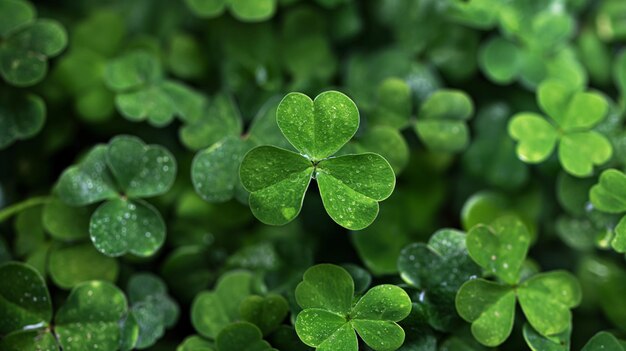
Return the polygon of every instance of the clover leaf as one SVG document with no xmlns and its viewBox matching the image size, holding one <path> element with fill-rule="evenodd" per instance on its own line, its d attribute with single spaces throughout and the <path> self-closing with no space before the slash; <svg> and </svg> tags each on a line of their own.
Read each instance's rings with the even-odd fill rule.
<svg viewBox="0 0 626 351">
<path fill-rule="evenodd" d="M 191 149 L 204 149 L 199 151 L 193 159 L 191 171 L 192 182 L 197 193 L 205 200 L 209 202 L 226 202 L 234 197 L 245 203 L 248 195 L 240 182 L 238 174 L 241 161 L 246 153 L 255 146 L 265 144 L 288 146 L 273 119 L 279 102 L 271 98 L 260 110 L 253 121 L 247 133 L 243 133 L 243 124 L 242 119 L 232 99 L 221 93 L 214 99 L 209 112 L 201 118 L 185 125 L 180 132 L 181 139 Z"/>
<path fill-rule="evenodd" d="M 410 86 L 403 80 L 396 78 L 388 78 L 381 83 L 378 87 L 377 94 L 377 103 L 373 109 L 372 113 L 369 119 L 370 122 L 376 125 L 385 125 L 398 129 L 402 129 L 408 125 L 412 110 L 412 94 Z"/>
<path fill-rule="evenodd" d="M 456 297 L 456 305 L 459 315 L 467 321 L 472 323 L 471 332 L 477 340 L 487 346 L 497 346 L 506 340 L 512 331 L 515 312 L 515 304 L 518 300 L 527 321 L 540 335 L 548 337 L 564 332 L 571 326 L 571 314 L 570 309 L 575 307 L 581 302 L 581 287 L 573 275 L 564 271 L 555 271 L 533 275 L 520 283 L 520 271 L 525 258 L 530 240 L 528 232 L 523 223 L 513 217 L 501 217 L 488 226 L 480 224 L 476 226 L 468 233 L 467 242 L 468 251 L 473 260 L 502 281 L 497 283 L 480 278 L 467 281 L 459 290 Z"/>
<path fill-rule="evenodd" d="M 184 120 L 197 118 L 202 113 L 206 103 L 205 98 L 197 92 L 179 82 L 165 79 L 162 66 L 158 58 L 153 54 L 144 50 L 135 50 L 113 60 L 107 65 L 104 74 L 105 82 L 110 89 L 116 93 L 115 104 L 120 113 L 126 118 L 136 122 L 146 120 L 153 126 L 162 127 L 171 123 L 175 116 Z"/>
<path fill-rule="evenodd" d="M 0 265 L 0 308 L 3 312 L 3 316 L 0 320 L 0 333 L 4 335 L 14 331 L 22 330 L 26 327 L 31 326 L 40 326 L 44 327 L 48 325 L 52 318 L 52 308 L 50 296 L 44 280 L 38 272 L 30 266 L 16 262 L 10 262 Z"/>
<path fill-rule="evenodd" d="M 626 349 L 626 343 L 623 341 L 617 339 L 613 334 L 606 332 L 602 331 L 594 335 L 585 345 L 580 351 L 597 351 L 601 350 L 612 351 L 622 351 Z"/>
<path fill-rule="evenodd" d="M 384 126 L 373 126 L 344 146 L 338 153 L 342 155 L 363 153 L 370 152 L 378 154 L 385 158 L 393 169 L 396 176 L 408 165 L 410 151 L 407 143 L 400 132 L 392 127 Z"/>
<path fill-rule="evenodd" d="M 300 212 L 305 193 L 312 178 L 316 179 L 325 209 L 334 221 L 346 228 L 354 230 L 363 229 L 373 222 L 378 213 L 379 203 L 390 195 L 395 185 L 395 176 L 388 162 L 381 155 L 370 153 L 330 157 L 349 141 L 358 128 L 359 116 L 357 108 L 347 96 L 335 91 L 319 94 L 313 101 L 305 95 L 298 93 L 288 94 L 279 105 L 277 112 L 278 125 L 285 136 L 301 154 L 271 146 L 259 146 L 249 151 L 243 158 L 239 172 L 243 186 L 251 193 L 249 200 L 251 211 L 262 222 L 275 225 L 283 225 L 294 219 Z"/>
<path fill-rule="evenodd" d="M 474 261 L 482 267 L 506 283 L 512 285 L 518 282 L 520 278 L 520 270 L 525 259 L 530 243 L 530 235 L 526 227 L 521 221 L 514 217 L 501 217 L 492 222 L 489 226 L 481 224 L 472 227 L 467 236 L 466 244 L 469 254 Z"/>
<path fill-rule="evenodd" d="M 215 351 L 213 343 L 210 342 L 197 335 L 192 336 L 188 337 L 177 347 L 176 351 Z"/>
<path fill-rule="evenodd" d="M 115 286 L 107 282 L 93 281 L 77 285 L 70 293 L 66 301 L 57 312 L 55 318 L 55 330 L 59 343 L 63 349 L 88 349 L 117 350 L 120 343 L 120 322 L 127 312 L 127 301 L 123 293 Z"/>
<path fill-rule="evenodd" d="M 217 17 L 223 14 L 227 8 L 234 17 L 243 22 L 259 22 L 271 18 L 276 10 L 276 4 L 277 0 L 185 0 L 191 11 L 198 16 L 204 18 L 212 18 Z"/>
<path fill-rule="evenodd" d="M 246 322 L 236 322 L 224 328 L 217 337 L 216 344 L 218 351 L 277 351 L 268 342 L 263 340 L 261 331 L 253 324 Z"/>
<path fill-rule="evenodd" d="M 31 94 L 27 94 L 21 95 L 0 93 L 0 149 L 7 147 L 16 141 L 30 138 L 37 134 L 43 127 L 46 115 L 46 107 L 44 101 L 38 96 Z"/>
<path fill-rule="evenodd" d="M 571 327 L 562 333 L 557 334 L 553 336 L 544 336 L 540 334 L 527 323 L 523 327 L 523 336 L 528 346 L 534 351 L 566 351 L 570 350 L 570 345 Z"/>
<path fill-rule="evenodd" d="M 443 323 L 432 317 L 428 323 L 436 329 L 448 330 L 454 321 L 454 302 L 457 291 L 464 282 L 477 276 L 481 273 L 479 268 L 469 257 L 466 247 L 466 237 L 465 233 L 451 229 L 441 229 L 433 234 L 427 244 L 423 243 L 414 243 L 407 246 L 402 250 L 398 259 L 398 270 L 406 283 L 420 290 L 419 301 L 430 300 L 436 308 L 438 316 L 450 316 Z"/>
<path fill-rule="evenodd" d="M 594 165 L 602 165 L 610 159 L 613 152 L 611 142 L 603 135 L 591 129 L 604 119 L 608 110 L 608 104 L 603 96 L 592 92 L 584 92 L 577 88 L 556 80 L 547 80 L 540 85 L 537 92 L 538 102 L 542 109 L 550 116 L 551 121 L 536 113 L 525 112 L 514 115 L 509 124 L 509 135 L 518 142 L 516 151 L 519 158 L 528 163 L 539 163 L 547 159 L 553 152 L 554 148 L 558 145 L 558 154 L 561 165 L 569 173 L 578 177 L 586 177 L 592 174 Z"/>
<path fill-rule="evenodd" d="M 62 288 L 69 289 L 83 282 L 93 280 L 99 280 L 113 282 L 117 279 L 119 268 L 118 262 L 113 258 L 105 256 L 96 250 L 92 244 L 88 243 L 73 245 L 54 245 L 50 250 L 48 257 L 48 271 L 53 282 L 58 286 Z"/>
<path fill-rule="evenodd" d="M 255 325 L 261 330 L 263 335 L 267 335 L 279 327 L 280 323 L 285 319 L 289 311 L 289 306 L 287 300 L 282 296 L 274 294 L 271 294 L 264 297 L 256 295 L 249 296 L 241 302 L 239 313 L 242 319 Z"/>
<path fill-rule="evenodd" d="M 616 214 L 620 214 L 626 212 L 626 192 L 624 192 L 624 186 L 626 186 L 626 175 L 621 171 L 613 169 L 609 169 L 602 173 L 597 184 L 592 187 L 589 192 L 589 198 L 594 207 L 601 211 Z M 626 253 L 626 216 L 623 216 L 617 225 L 613 228 L 614 234 L 611 244 L 614 249 L 621 253 Z"/>
<path fill-rule="evenodd" d="M 453 152 L 457 152 L 466 148 L 469 142 L 469 131 L 465 121 L 471 118 L 474 108 L 471 99 L 464 93 L 460 91 L 450 90 L 439 90 L 428 97 L 421 107 L 415 127 L 417 134 L 430 150 L 436 151 Z"/>
<path fill-rule="evenodd" d="M 170 298 L 167 294 L 167 287 L 160 278 L 151 274 L 134 274 L 129 281 L 127 289 L 130 306 L 130 313 L 133 317 L 138 325 L 139 331 L 134 347 L 141 349 L 146 348 L 152 345 L 163 336 L 165 329 L 174 325 L 178 319 L 179 309 L 175 301 Z"/>
<path fill-rule="evenodd" d="M 304 343 L 319 350 L 341 349 L 346 351 L 357 350 L 357 333 L 366 344 L 374 350 L 397 350 L 404 342 L 404 330 L 396 323 L 408 316 L 411 310 L 410 298 L 403 289 L 393 285 L 380 285 L 369 289 L 354 305 L 354 283 L 349 273 L 343 268 L 328 264 L 320 264 L 310 268 L 305 272 L 302 282 L 296 287 L 296 300 L 303 309 L 298 315 L 295 324 L 297 334 Z"/>
<path fill-rule="evenodd" d="M 249 272 L 243 271 L 232 271 L 221 276 L 214 290 L 212 291 L 204 291 L 197 295 L 193 302 L 191 310 L 191 318 L 193 326 L 202 336 L 215 340 L 220 332 L 229 324 L 237 320 L 239 316 L 239 310 L 241 302 L 252 293 L 253 276 Z"/>
<path fill-rule="evenodd" d="M 34 85 L 42 80 L 47 73 L 48 65 L 48 58 L 56 56 L 67 46 L 67 34 L 64 28 L 56 21 L 45 19 L 35 19 L 36 15 L 35 9 L 30 3 L 20 0 L 2 0 L 0 7 L 0 20 L 3 24 L 0 28 L 0 75 L 10 84 L 22 87 Z"/>
<path fill-rule="evenodd" d="M 155 196 L 167 192 L 172 185 L 176 174 L 176 162 L 171 153 L 161 146 L 144 144 L 139 138 L 128 136 L 117 136 L 111 140 L 107 146 L 99 145 L 93 148 L 78 165 L 68 168 L 60 177 L 57 186 L 58 195 L 66 204 L 74 206 L 84 206 L 105 200 L 91 216 L 89 227 L 90 237 L 95 247 L 107 256 L 119 256 L 128 252 L 141 256 L 149 256 L 159 249 L 165 239 L 165 225 L 161 216 L 155 208 L 140 198 Z"/>
</svg>

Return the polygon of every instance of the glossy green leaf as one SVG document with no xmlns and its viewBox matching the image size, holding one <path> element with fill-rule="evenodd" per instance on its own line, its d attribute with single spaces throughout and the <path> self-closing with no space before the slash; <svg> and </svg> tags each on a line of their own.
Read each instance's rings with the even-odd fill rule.
<svg viewBox="0 0 626 351">
<path fill-rule="evenodd" d="M 573 275 L 564 271 L 555 271 L 547 273 L 538 274 L 523 282 L 518 289 L 517 292 L 520 304 L 529 323 L 538 332 L 543 335 L 552 335 L 563 332 L 570 326 L 571 320 L 571 314 L 570 309 L 577 306 L 580 302 L 582 297 L 581 289 L 579 283 Z"/>
<path fill-rule="evenodd" d="M 43 224 L 47 232 L 55 239 L 63 241 L 73 241 L 87 238 L 89 234 L 89 219 L 91 212 L 89 207 L 74 207 L 66 205 L 60 198 L 54 197 L 43 207 Z"/>
<path fill-rule="evenodd" d="M 194 335 L 184 339 L 182 343 L 177 347 L 176 351 L 215 351 L 212 343 L 196 335 Z"/>
<path fill-rule="evenodd" d="M 558 134 L 554 127 L 549 123 L 540 115 L 533 113 L 520 113 L 513 116 L 509 124 L 509 133 L 514 140 L 519 141 L 516 149 L 518 157 L 523 161 L 529 163 L 537 163 L 542 162 L 548 158 L 552 153 L 557 143 L 558 138 Z"/>
<path fill-rule="evenodd" d="M 436 323 L 433 319 L 429 321 L 431 325 L 436 324 L 440 328 L 448 328 L 455 320 L 455 313 L 454 302 L 456 294 L 463 283 L 480 275 L 481 270 L 471 259 L 468 254 L 465 243 L 466 237 L 465 233 L 450 229 L 441 229 L 433 234 L 427 244 L 421 243 L 414 243 L 407 246 L 402 250 L 398 259 L 398 270 L 403 280 L 412 286 L 420 289 L 422 298 L 437 301 L 434 305 L 438 312 L 432 313 L 445 316 L 442 320 L 449 317 L 450 322 Z"/>
<path fill-rule="evenodd" d="M 626 175 L 620 171 L 615 169 L 610 169 L 605 171 L 600 175 L 598 183 L 591 188 L 589 192 L 589 198 L 595 208 L 601 211 L 609 213 L 619 213 L 626 212 Z"/>
<path fill-rule="evenodd" d="M 534 351 L 566 351 L 570 350 L 570 342 L 571 328 L 562 333 L 552 336 L 544 336 L 540 334 L 527 323 L 523 327 L 523 336 L 528 346 Z"/>
<path fill-rule="evenodd" d="M 249 296 L 241 302 L 239 312 L 242 319 L 255 325 L 260 329 L 263 335 L 267 335 L 276 329 L 285 318 L 289 311 L 289 306 L 287 300 L 279 295 L 271 294 L 264 297 L 258 296 L 257 295 Z"/>
<path fill-rule="evenodd" d="M 73 246 L 61 247 L 53 247 L 48 257 L 48 271 L 53 282 L 58 286 L 65 289 L 69 289 L 83 282 L 94 280 L 100 280 L 114 282 L 117 278 L 119 270 L 118 262 L 113 258 L 105 256 L 97 251 L 90 242 Z"/>
<path fill-rule="evenodd" d="M 174 156 L 164 147 L 157 145 L 145 145 L 141 139 L 130 136 L 116 136 L 109 142 L 106 160 L 118 186 L 124 195 L 130 197 L 149 197 L 162 194 L 168 191 L 174 182 L 177 170 Z"/>
<path fill-rule="evenodd" d="M 597 351 L 601 350 L 608 351 L 624 351 L 624 344 L 619 341 L 615 336 L 610 333 L 602 331 L 594 335 L 580 351 Z"/>
<path fill-rule="evenodd" d="M 182 143 L 187 147 L 193 150 L 199 150 L 213 145 L 219 142 L 224 138 L 230 136 L 239 137 L 242 132 L 242 123 L 240 114 L 232 98 L 224 94 L 218 94 L 211 102 L 206 112 L 202 114 L 198 119 L 188 121 L 179 131 L 179 135 Z"/>
<path fill-rule="evenodd" d="M 166 229 L 165 224 L 160 214 L 153 206 L 142 200 L 125 200 L 120 198 L 105 202 L 96 209 L 91 218 L 89 229 L 91 239 L 97 250 L 108 256 L 119 256 L 129 253 L 143 257 L 152 255 L 161 247 L 165 239 Z"/>
<path fill-rule="evenodd" d="M 571 133 L 563 136 L 559 146 L 558 152 L 561 163 L 566 171 L 573 175 L 581 177 L 589 176 L 593 174 L 593 166 L 602 165 L 610 159 L 613 153 L 611 143 L 601 134 L 593 131 L 587 132 Z M 585 145 L 585 148 L 581 148 L 580 145 Z"/>
<path fill-rule="evenodd" d="M 471 331 L 474 337 L 481 343 L 486 346 L 497 346 L 504 342 L 509 336 L 513 327 L 516 301 L 515 292 L 512 288 L 481 279 L 475 279 L 467 282 L 460 288 L 456 298 L 456 305 L 459 315 L 464 319 L 472 323 Z"/>
<path fill-rule="evenodd" d="M 3 318 L 0 319 L 0 333 L 5 334 L 22 329 L 26 327 L 39 326 L 44 327 L 51 321 L 52 315 L 52 308 L 50 296 L 44 280 L 40 274 L 34 269 L 26 264 L 15 262 L 8 262 L 0 266 L 0 308 L 3 312 Z"/>
<path fill-rule="evenodd" d="M 420 110 L 416 124 L 416 130 L 419 136 L 429 149 L 435 151 L 456 152 L 466 148 L 469 142 L 469 131 L 465 121 L 469 119 L 473 113 L 473 104 L 470 98 L 464 92 L 453 90 L 439 90 L 428 97 L 422 106 Z"/>
<path fill-rule="evenodd" d="M 0 36 L 4 37 L 17 28 L 33 21 L 36 15 L 36 11 L 33 5 L 26 1 L 20 0 L 5 0 L 0 3 L 0 22 L 2 23 L 0 26 Z"/>
<path fill-rule="evenodd" d="M 0 97 L 0 149 L 7 147 L 17 140 L 29 139 L 35 135 L 43 128 L 46 116 L 46 107 L 43 100 L 39 97 L 31 94 L 14 96 L 5 96 L 3 93 Z"/>
<path fill-rule="evenodd" d="M 0 349 L 7 351 L 58 351 L 59 347 L 55 338 L 51 332 L 43 330 L 34 330 L 30 331 L 20 331 L 9 334 L 3 337 L 0 341 Z"/>
<path fill-rule="evenodd" d="M 384 157 L 389 163 L 393 169 L 394 173 L 398 174 L 405 168 L 409 161 L 410 151 L 407 143 L 400 132 L 391 127 L 385 126 L 375 126 L 367 130 L 362 136 L 355 139 L 343 148 L 337 153 L 342 155 L 347 154 L 376 153 Z"/>
<path fill-rule="evenodd" d="M 297 287 L 295 293 L 296 299 L 299 305 L 304 309 L 308 309 L 315 308 L 329 311 L 338 315 L 346 316 L 349 312 L 352 306 L 352 300 L 354 292 L 354 283 L 348 272 L 344 268 L 329 264 L 320 264 L 310 268 L 304 273 L 303 280 Z"/>
<path fill-rule="evenodd" d="M 107 162 L 107 147 L 103 145 L 96 145 L 84 158 L 78 165 L 72 166 L 65 170 L 61 175 L 58 181 L 56 190 L 61 200 L 67 204 L 73 206 L 81 206 L 98 202 L 102 200 L 115 198 L 117 195 L 112 175 L 108 169 Z"/>
<path fill-rule="evenodd" d="M 67 33 L 60 23 L 52 20 L 37 20 L 34 23 L 16 28 L 0 45 L 0 74 L 9 83 L 21 87 L 34 85 L 42 80 L 47 73 L 48 65 L 47 58 L 56 56 L 64 49 L 67 44 Z"/>
<path fill-rule="evenodd" d="M 495 37 L 484 44 L 481 49 L 479 55 L 479 63 L 483 71 L 491 80 L 499 84 L 508 84 L 514 81 L 517 77 L 521 68 L 521 56 L 516 45 L 509 41 L 500 37 Z"/>
<path fill-rule="evenodd" d="M 192 182 L 197 193 L 205 200 L 209 202 L 223 202 L 232 199 L 239 185 L 239 180 L 238 173 L 241 162 L 248 148 L 246 142 L 237 137 L 231 137 L 229 136 L 217 142 L 206 149 L 196 154 L 193 161 L 191 171 L 191 176 Z"/>
<path fill-rule="evenodd" d="M 513 285 L 519 282 L 520 276 L 520 269 L 526 257 L 530 243 L 530 235 L 525 225 L 518 219 L 514 217 L 501 217 L 488 225 L 484 225 L 480 224 L 472 228 L 467 235 L 467 247 L 469 254 L 475 262 L 495 275 L 500 279 L 509 284 Z"/>
<path fill-rule="evenodd" d="M 246 190 L 251 193 L 249 201 L 252 212 L 263 223 L 275 225 L 280 225 L 288 223 L 298 215 L 301 209 L 305 193 L 312 177 L 314 168 L 310 161 L 298 154 L 290 151 L 270 146 L 260 146 L 249 151 L 243 158 L 239 172 L 242 183 Z"/>
<path fill-rule="evenodd" d="M 194 327 L 201 335 L 214 340 L 222 330 L 229 324 L 239 318 L 239 306 L 244 299 L 251 294 L 253 277 L 250 273 L 243 271 L 234 271 L 223 275 L 218 282 L 214 291 L 204 291 L 197 295 L 193 302 L 191 310 L 191 319 Z"/>
<path fill-rule="evenodd" d="M 351 139 L 358 129 L 359 123 L 359 112 L 353 101 L 345 95 L 336 91 L 327 91 L 317 96 L 314 101 L 304 94 L 298 93 L 289 93 L 281 102 L 277 111 L 277 122 L 284 135 L 296 149 L 313 161 L 320 161 L 332 155 Z"/>
<path fill-rule="evenodd" d="M 116 350 L 120 342 L 120 322 L 127 311 L 127 303 L 124 294 L 115 286 L 107 282 L 93 281 L 83 283 L 74 287 L 66 301 L 57 312 L 55 319 L 55 330 L 59 343 L 64 350 L 84 350 L 88 349 L 111 350 Z"/>
</svg>

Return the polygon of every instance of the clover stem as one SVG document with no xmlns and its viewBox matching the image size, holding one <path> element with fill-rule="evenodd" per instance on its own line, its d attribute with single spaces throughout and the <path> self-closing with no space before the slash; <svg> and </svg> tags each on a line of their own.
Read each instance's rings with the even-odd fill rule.
<svg viewBox="0 0 626 351">
<path fill-rule="evenodd" d="M 0 223 L 4 222 L 7 219 L 18 213 L 27 209 L 31 207 L 42 205 L 48 203 L 51 197 L 45 196 L 41 196 L 39 197 L 33 197 L 12 205 L 0 210 Z"/>
</svg>

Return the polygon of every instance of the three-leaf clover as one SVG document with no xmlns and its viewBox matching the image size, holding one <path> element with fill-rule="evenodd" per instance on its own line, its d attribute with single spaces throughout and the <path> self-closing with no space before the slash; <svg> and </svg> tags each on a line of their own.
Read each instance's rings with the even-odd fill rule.
<svg viewBox="0 0 626 351">
<path fill-rule="evenodd" d="M 592 174 L 594 165 L 602 165 L 612 157 L 612 146 L 607 137 L 591 129 L 604 119 L 608 110 L 608 103 L 602 95 L 592 92 L 583 92 L 581 89 L 556 80 L 547 80 L 540 85 L 537 92 L 538 102 L 543 111 L 549 116 L 551 120 L 547 120 L 544 116 L 530 112 L 522 112 L 513 116 L 509 124 L 509 135 L 518 142 L 516 151 L 519 158 L 528 163 L 539 163 L 549 158 L 558 143 L 558 156 L 561 164 L 568 173 L 580 177 L 586 177 Z"/>
<path fill-rule="evenodd" d="M 222 15 L 228 7 L 231 14 L 236 18 L 245 22 L 258 22 L 266 20 L 272 17 L 276 10 L 277 0 L 186 0 L 187 5 L 197 16 L 205 18 L 213 18 Z"/>
<path fill-rule="evenodd" d="M 59 346 L 68 350 L 76 349 L 80 350 L 85 349 L 117 350 L 120 343 L 120 322 L 127 312 L 126 298 L 120 290 L 110 283 L 98 281 L 84 282 L 73 288 L 64 304 L 59 308 L 54 319 L 54 331 L 50 328 L 53 315 L 50 295 L 42 277 L 34 268 L 22 263 L 10 262 L 0 266 L 0 310 L 4 312 L 0 322 L 0 332 L 4 336 L 0 343 L 2 350 L 58 350 Z"/>
<path fill-rule="evenodd" d="M 13 85 L 20 86 L 30 86 L 39 82 L 45 77 L 48 67 L 48 58 L 58 55 L 65 47 L 67 43 L 67 34 L 62 26 L 56 21 L 45 19 L 36 19 L 36 10 L 30 3 L 20 0 L 0 0 L 0 45 L 0 74 L 4 80 Z"/>
<path fill-rule="evenodd" d="M 514 217 L 500 217 L 489 226 L 480 224 L 471 229 L 467 237 L 467 249 L 473 260 L 490 274 L 494 275 L 499 281 L 491 281 L 480 278 L 467 281 L 459 290 L 456 297 L 456 305 L 459 315 L 467 321 L 472 323 L 471 332 L 477 340 L 487 346 L 497 346 L 507 339 L 513 328 L 516 300 L 518 301 L 529 324 L 541 335 L 550 336 L 564 332 L 571 324 L 571 309 L 579 304 L 581 299 L 580 287 L 575 277 L 566 271 L 555 271 L 537 274 L 521 282 L 520 271 L 524 262 L 530 242 L 530 235 L 524 224 Z"/>
<path fill-rule="evenodd" d="M 126 118 L 132 121 L 142 121 L 147 119 L 150 124 L 159 127 L 167 125 L 177 116 L 184 120 L 190 120 L 198 117 L 204 110 L 206 102 L 203 96 L 183 84 L 173 80 L 165 79 L 161 63 L 156 55 L 145 50 L 134 50 L 111 61 L 106 67 L 104 77 L 106 85 L 116 93 L 115 104 L 120 113 Z"/>
<path fill-rule="evenodd" d="M 260 146 L 251 150 L 245 155 L 240 168 L 240 175 L 243 186 L 250 192 L 249 204 L 254 215 L 265 224 L 282 225 L 294 219 L 300 212 L 305 193 L 312 178 L 317 181 L 324 207 L 333 220 L 345 228 L 356 230 L 363 229 L 372 223 L 378 214 L 379 202 L 390 196 L 395 185 L 395 176 L 389 163 L 379 154 L 369 153 L 331 157 L 353 137 L 359 127 L 359 113 L 355 104 L 344 94 L 334 91 L 328 91 L 317 96 L 314 101 L 302 93 L 290 93 L 281 102 L 276 113 L 278 125 L 285 137 L 300 153 L 271 146 Z"/>
<path fill-rule="evenodd" d="M 454 302 L 456 293 L 463 283 L 481 274 L 480 269 L 471 259 L 468 254 L 465 243 L 466 237 L 465 233 L 451 229 L 441 229 L 433 234 L 427 244 L 423 243 L 413 243 L 403 249 L 398 259 L 398 269 L 403 280 L 420 291 L 418 303 L 425 303 L 433 306 L 433 311 L 429 315 L 429 323 L 433 328 L 444 331 L 449 329 L 455 320 L 455 311 Z"/>
<path fill-rule="evenodd" d="M 166 149 L 157 145 L 147 145 L 138 138 L 131 136 L 117 136 L 110 141 L 108 145 L 97 145 L 88 153 L 80 163 L 65 170 L 59 179 L 56 189 L 60 199 L 70 206 L 83 206 L 104 201 L 90 217 L 89 234 L 94 245 L 100 252 L 110 256 L 120 256 L 129 252 L 139 256 L 150 256 L 163 244 L 166 232 L 165 224 L 159 212 L 152 205 L 141 199 L 162 194 L 168 191 L 173 184 L 176 174 L 176 162 L 172 154 Z"/>
<path fill-rule="evenodd" d="M 609 169 L 602 173 L 597 184 L 592 187 L 589 192 L 589 198 L 594 207 L 601 211 L 614 214 L 621 214 L 626 212 L 626 175 L 621 171 L 614 169 Z M 614 249 L 621 253 L 626 253 L 626 216 L 623 216 L 617 225 L 613 228 L 614 234 L 611 244 Z"/>
<path fill-rule="evenodd" d="M 296 287 L 296 300 L 303 310 L 298 314 L 295 325 L 297 334 L 304 343 L 319 350 L 335 350 L 354 351 L 358 350 L 357 333 L 370 348 L 377 351 L 387 350 L 392 351 L 397 349 L 403 344 L 405 336 L 404 330 L 396 323 L 407 317 L 411 311 L 411 300 L 404 290 L 394 285 L 380 285 L 372 288 L 353 304 L 354 296 L 354 281 L 346 270 L 338 266 L 327 264 L 320 264 L 310 268 L 305 272 L 302 282 Z"/>
</svg>

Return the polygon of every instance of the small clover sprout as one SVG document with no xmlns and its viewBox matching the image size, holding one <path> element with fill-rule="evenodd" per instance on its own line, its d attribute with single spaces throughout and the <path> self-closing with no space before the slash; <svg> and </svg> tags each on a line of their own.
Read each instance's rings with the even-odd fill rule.
<svg viewBox="0 0 626 351">
<path fill-rule="evenodd" d="M 354 281 L 346 270 L 338 266 L 327 264 L 321 264 L 312 267 L 305 272 L 303 280 L 296 288 L 296 300 L 303 310 L 298 314 L 295 325 L 297 334 L 304 343 L 319 350 L 335 350 L 358 351 L 357 333 L 366 344 L 375 351 L 392 351 L 397 349 L 403 344 L 405 336 L 404 330 L 396 323 L 407 317 L 411 310 L 411 300 L 404 290 L 394 285 L 380 285 L 372 288 L 354 303 Z"/>
<path fill-rule="evenodd" d="M 56 190 L 61 200 L 72 206 L 83 206 L 104 201 L 91 216 L 89 227 L 91 240 L 98 251 L 110 256 L 119 256 L 130 253 L 140 256 L 150 256 L 160 248 L 164 241 L 166 228 L 162 218 L 158 211 L 142 198 L 164 194 L 172 185 L 176 175 L 176 162 L 172 154 L 161 146 L 144 144 L 140 139 L 130 136 L 117 136 L 110 141 L 108 145 L 98 145 L 91 150 L 80 163 L 65 170 L 59 179 Z"/>
<path fill-rule="evenodd" d="M 517 156 L 526 163 L 539 163 L 545 161 L 553 152 L 558 144 L 558 157 L 565 171 L 577 177 L 587 177 L 592 175 L 594 165 L 598 166 L 607 162 L 611 157 L 613 153 L 612 145 L 604 135 L 591 129 L 604 119 L 608 111 L 608 103 L 602 95 L 592 92 L 584 92 L 580 89 L 556 80 L 547 80 L 540 85 L 537 92 L 538 102 L 542 109 L 551 118 L 547 121 L 544 116 L 530 112 L 519 113 L 513 116 L 509 124 L 509 135 L 518 142 L 517 149 Z"/>
<path fill-rule="evenodd" d="M 392 192 L 395 185 L 395 176 L 389 163 L 379 154 L 369 153 L 331 157 L 349 141 L 356 132 L 359 124 L 359 113 L 354 103 L 347 96 L 335 91 L 328 91 L 317 96 L 314 101 L 304 94 L 290 93 L 281 102 L 276 113 L 278 125 L 287 139 L 300 153 L 271 146 L 260 146 L 248 151 L 241 164 L 240 175 L 243 186 L 251 193 L 249 201 L 251 210 L 258 219 L 267 224 L 282 225 L 291 221 L 300 213 L 305 193 L 312 178 L 318 185 L 324 206 L 333 220 L 344 227 L 353 230 L 363 229 L 371 224 L 377 216 L 379 207 L 378 202 L 387 198 Z"/>
</svg>

